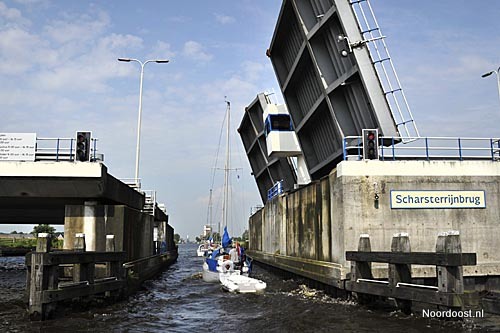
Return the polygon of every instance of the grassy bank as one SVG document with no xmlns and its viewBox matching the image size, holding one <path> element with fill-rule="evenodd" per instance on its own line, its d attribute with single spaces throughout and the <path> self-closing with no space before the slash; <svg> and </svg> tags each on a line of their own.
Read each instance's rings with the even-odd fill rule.
<svg viewBox="0 0 500 333">
<path fill-rule="evenodd" d="M 0 238 L 0 247 L 4 247 L 23 248 L 35 248 L 36 246 L 36 239 L 34 238 Z M 52 248 L 58 248 L 62 249 L 63 245 L 63 240 L 53 239 L 52 242 Z"/>
</svg>

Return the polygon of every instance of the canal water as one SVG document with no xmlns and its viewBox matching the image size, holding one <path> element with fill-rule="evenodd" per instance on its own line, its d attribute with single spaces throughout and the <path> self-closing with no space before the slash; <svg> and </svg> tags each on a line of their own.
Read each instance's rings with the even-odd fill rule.
<svg viewBox="0 0 500 333">
<path fill-rule="evenodd" d="M 265 294 L 233 294 L 223 291 L 219 285 L 204 283 L 201 278 L 201 259 L 196 256 L 196 246 L 192 244 L 179 245 L 179 257 L 177 262 L 155 280 L 146 282 L 142 290 L 122 302 L 91 309 L 59 310 L 62 316 L 57 319 L 43 322 L 29 322 L 22 296 L 25 284 L 24 258 L 0 258 L 0 332 L 220 332 L 224 331 L 243 332 L 364 332 L 469 332 L 473 331 L 500 332 L 500 322 L 496 316 L 456 322 L 422 318 L 417 315 L 408 316 L 389 309 L 369 309 L 347 300 L 332 298 L 317 290 L 308 288 L 298 279 L 284 279 L 257 266 L 254 275 L 268 283 Z"/>
</svg>

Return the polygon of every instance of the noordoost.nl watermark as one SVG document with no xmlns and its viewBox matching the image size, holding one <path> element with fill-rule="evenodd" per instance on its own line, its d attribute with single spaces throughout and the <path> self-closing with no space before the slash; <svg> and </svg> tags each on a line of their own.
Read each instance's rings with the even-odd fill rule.
<svg viewBox="0 0 500 333">
<path fill-rule="evenodd" d="M 422 317 L 427 318 L 484 318 L 484 309 L 478 310 L 450 310 L 452 309 L 446 310 L 438 310 L 422 309 Z"/>
</svg>

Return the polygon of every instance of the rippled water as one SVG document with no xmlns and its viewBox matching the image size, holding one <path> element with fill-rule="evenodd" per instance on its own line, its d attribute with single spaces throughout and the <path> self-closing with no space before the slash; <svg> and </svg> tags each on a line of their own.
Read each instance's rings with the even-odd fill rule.
<svg viewBox="0 0 500 333">
<path fill-rule="evenodd" d="M 146 282 L 142 290 L 122 302 L 85 311 L 70 312 L 60 308 L 61 318 L 43 322 L 30 322 L 21 296 L 24 286 L 24 258 L 0 258 L 0 332 L 201 332 L 230 331 L 249 332 L 434 332 L 500 331 L 498 318 L 488 316 L 480 321 L 466 320 L 462 322 L 449 322 L 409 316 L 393 311 L 368 309 L 349 301 L 332 298 L 319 291 L 307 288 L 297 280 L 286 280 L 257 267 L 254 275 L 268 283 L 266 293 L 259 295 L 226 293 L 216 284 L 208 284 L 201 280 L 201 260 L 196 256 L 195 245 L 180 245 L 178 261 L 155 280 Z"/>
</svg>

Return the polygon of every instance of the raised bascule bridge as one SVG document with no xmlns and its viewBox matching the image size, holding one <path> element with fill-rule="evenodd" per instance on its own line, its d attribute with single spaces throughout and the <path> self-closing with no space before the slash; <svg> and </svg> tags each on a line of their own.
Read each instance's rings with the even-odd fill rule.
<svg viewBox="0 0 500 333">
<path fill-rule="evenodd" d="M 156 192 L 141 190 L 140 179 L 120 180 L 112 176 L 103 162 L 103 155 L 98 153 L 97 139 L 91 137 L 91 132 L 77 132 L 75 138 L 40 138 L 34 133 L 0 133 L 0 224 L 39 224 L 64 225 L 64 249 L 55 251 L 50 248 L 51 242 L 48 234 L 38 234 L 36 250 L 27 254 L 26 263 L 28 270 L 26 295 L 31 319 L 46 319 L 54 316 L 58 302 L 82 297 L 87 299 L 91 296 L 100 295 L 113 299 L 125 295 L 138 288 L 141 282 L 151 277 L 177 260 L 177 247 L 174 242 L 174 230 L 169 223 L 165 206 L 156 202 Z"/>
<path fill-rule="evenodd" d="M 497 224 L 500 219 L 500 147 L 498 138 L 427 137 L 420 135 L 393 64 L 383 35 L 368 0 L 284 0 L 267 54 L 273 65 L 286 105 L 274 105 L 266 93 L 262 93 L 246 108 L 239 130 L 264 206 L 249 218 L 250 243 L 248 252 L 256 261 L 303 277 L 336 291 L 355 294 L 361 303 L 378 296 L 394 298 L 401 309 L 410 310 L 412 301 L 421 301 L 457 309 L 480 302 L 487 311 L 498 312 L 495 293 L 500 287 L 500 229 Z M 481 298 L 487 291 L 489 296 Z"/>
</svg>

